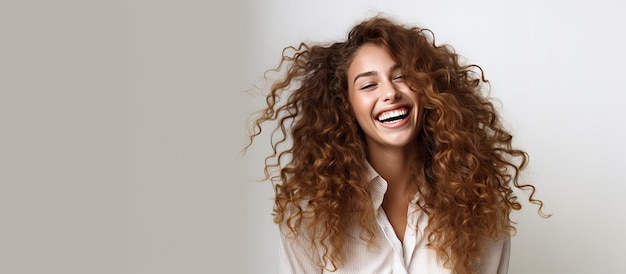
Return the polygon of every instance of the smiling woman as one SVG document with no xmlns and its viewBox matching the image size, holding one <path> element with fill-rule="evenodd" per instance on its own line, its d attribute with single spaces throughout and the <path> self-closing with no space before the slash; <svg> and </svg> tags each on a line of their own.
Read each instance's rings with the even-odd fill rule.
<svg viewBox="0 0 626 274">
<path fill-rule="evenodd" d="M 273 153 L 266 158 L 266 177 L 275 183 L 274 220 L 280 227 L 280 273 L 317 273 L 329 271 L 341 273 L 507 273 L 511 235 L 515 230 L 510 221 L 510 211 L 522 209 L 512 189 L 530 189 L 530 202 L 538 205 L 540 214 L 542 202 L 534 198 L 534 186 L 518 182 L 519 174 L 526 165 L 528 155 L 523 151 L 512 147 L 512 136 L 500 123 L 498 114 L 490 101 L 483 94 L 484 75 L 478 66 L 460 64 L 456 53 L 448 46 L 436 45 L 431 32 L 421 28 L 403 26 L 383 17 L 373 17 L 353 27 L 345 41 L 324 45 L 303 45 L 286 48 L 277 71 L 286 70 L 284 77 L 273 84 L 266 98 L 267 106 L 253 121 L 250 141 L 261 134 L 263 123 L 276 121 L 278 125 L 272 136 Z"/>
</svg>

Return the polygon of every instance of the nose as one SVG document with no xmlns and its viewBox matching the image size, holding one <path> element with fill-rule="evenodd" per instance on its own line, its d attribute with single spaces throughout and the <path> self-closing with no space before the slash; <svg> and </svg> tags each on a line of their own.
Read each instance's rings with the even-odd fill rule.
<svg viewBox="0 0 626 274">
<path fill-rule="evenodd" d="M 396 101 L 400 98 L 401 94 L 397 88 L 394 84 L 389 82 L 385 84 L 383 90 L 382 88 L 381 100 L 385 102 L 394 102 Z"/>
</svg>

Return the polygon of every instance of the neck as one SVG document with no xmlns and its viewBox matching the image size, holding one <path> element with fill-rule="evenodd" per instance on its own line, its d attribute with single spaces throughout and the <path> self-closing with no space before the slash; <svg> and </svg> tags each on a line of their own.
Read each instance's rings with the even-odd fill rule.
<svg viewBox="0 0 626 274">
<path fill-rule="evenodd" d="M 395 196 L 400 195 L 405 195 L 413 193 L 414 186 L 411 183 L 412 178 L 410 170 L 411 166 L 416 160 L 416 155 L 417 143 L 414 142 L 404 147 L 381 147 L 374 144 L 368 144 L 368 161 L 372 166 L 388 184 L 387 194 Z"/>
</svg>

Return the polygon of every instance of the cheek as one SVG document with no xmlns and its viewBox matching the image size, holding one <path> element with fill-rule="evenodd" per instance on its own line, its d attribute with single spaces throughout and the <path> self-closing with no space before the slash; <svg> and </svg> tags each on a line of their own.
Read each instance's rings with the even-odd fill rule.
<svg viewBox="0 0 626 274">
<path fill-rule="evenodd" d="M 408 99 L 414 103 L 419 107 L 421 108 L 422 104 L 422 98 L 421 94 L 417 91 L 408 90 L 405 94 L 405 95 L 407 98 Z"/>
<path fill-rule="evenodd" d="M 350 99 L 350 104 L 355 116 L 356 116 L 358 120 L 359 118 L 365 116 L 369 116 L 369 114 L 371 110 L 370 104 L 366 98 L 355 96 Z"/>
</svg>

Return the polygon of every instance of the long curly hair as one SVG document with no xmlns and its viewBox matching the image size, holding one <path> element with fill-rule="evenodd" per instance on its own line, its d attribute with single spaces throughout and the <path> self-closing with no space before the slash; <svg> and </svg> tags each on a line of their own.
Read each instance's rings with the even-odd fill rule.
<svg viewBox="0 0 626 274">
<path fill-rule="evenodd" d="M 274 123 L 270 141 L 273 151 L 265 160 L 265 180 L 273 180 L 275 191 L 274 222 L 285 224 L 296 238 L 302 233 L 320 255 L 318 263 L 328 270 L 336 270 L 345 258 L 344 244 L 349 226 L 357 224 L 361 227 L 360 239 L 372 244 L 375 236 L 375 213 L 371 202 L 366 162 L 366 147 L 364 135 L 357 122 L 348 100 L 347 70 L 357 50 L 367 42 L 385 47 L 402 68 L 406 82 L 412 90 L 420 94 L 420 106 L 424 108 L 422 127 L 418 137 L 420 145 L 418 161 L 412 165 L 413 182 L 420 193 L 418 205 L 428 216 L 427 232 L 429 243 L 445 267 L 456 273 L 471 273 L 480 259 L 481 244 L 487 237 L 494 240 L 514 234 L 510 213 L 521 208 L 513 189 L 530 190 L 529 201 L 539 207 L 539 214 L 543 216 L 543 202 L 534 198 L 535 186 L 519 183 L 520 172 L 527 166 L 527 153 L 512 146 L 512 136 L 501 123 L 497 112 L 485 91 L 487 81 L 480 66 L 460 64 L 459 56 L 450 45 L 436 45 L 433 32 L 421 28 L 401 25 L 378 15 L 353 26 L 345 41 L 313 45 L 302 43 L 298 46 L 285 48 L 279 65 L 273 71 L 282 76 L 273 83 L 265 98 L 267 105 L 251 122 L 250 145 L 261 133 L 265 124 Z"/>
</svg>

